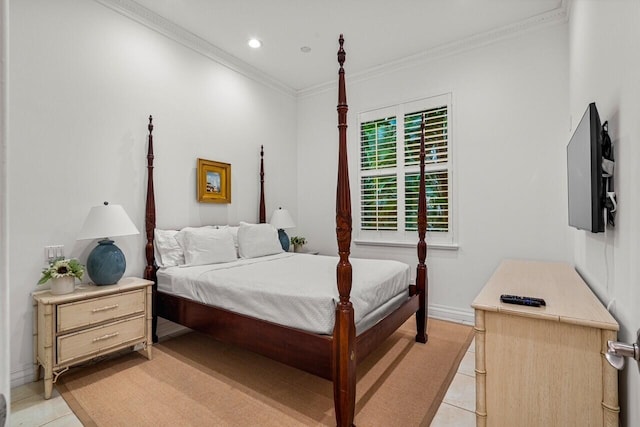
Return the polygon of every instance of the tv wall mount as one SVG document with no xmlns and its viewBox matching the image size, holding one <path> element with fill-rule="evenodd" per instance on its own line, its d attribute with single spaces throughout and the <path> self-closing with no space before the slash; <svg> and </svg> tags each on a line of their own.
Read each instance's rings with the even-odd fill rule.
<svg viewBox="0 0 640 427">
<path fill-rule="evenodd" d="M 607 222 L 611 227 L 615 226 L 615 215 L 617 208 L 617 204 L 616 195 L 614 189 L 614 179 L 613 179 L 615 164 L 613 144 L 608 132 L 608 121 L 605 121 L 601 128 L 602 144 L 602 175 L 604 194 L 604 204 L 606 211 Z"/>
</svg>

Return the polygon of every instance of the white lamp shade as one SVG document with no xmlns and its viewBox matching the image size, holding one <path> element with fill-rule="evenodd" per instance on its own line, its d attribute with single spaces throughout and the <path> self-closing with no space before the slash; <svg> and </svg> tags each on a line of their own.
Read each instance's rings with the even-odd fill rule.
<svg viewBox="0 0 640 427">
<path fill-rule="evenodd" d="M 295 224 L 290 214 L 286 209 L 279 208 L 274 211 L 269 224 L 273 225 L 276 229 L 281 229 L 294 228 Z"/>
<path fill-rule="evenodd" d="M 76 240 L 81 240 L 113 237 L 139 234 L 138 230 L 129 217 L 121 205 L 106 204 L 106 201 L 104 205 L 92 207 Z"/>
</svg>

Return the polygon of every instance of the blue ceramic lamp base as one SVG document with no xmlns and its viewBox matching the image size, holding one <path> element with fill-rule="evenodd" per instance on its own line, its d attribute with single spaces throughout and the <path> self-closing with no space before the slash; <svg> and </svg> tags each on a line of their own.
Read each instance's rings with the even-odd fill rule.
<svg viewBox="0 0 640 427">
<path fill-rule="evenodd" d="M 289 252 L 290 242 L 289 237 L 283 229 L 279 229 L 278 232 L 278 236 L 282 247 L 285 252 Z"/>
<path fill-rule="evenodd" d="M 124 255 L 120 249 L 116 246 L 112 240 L 105 239 L 98 242 L 98 245 L 91 252 L 87 260 L 87 272 L 93 283 L 97 285 L 109 285 L 117 283 L 123 275 L 126 268 L 126 261 Z"/>
</svg>

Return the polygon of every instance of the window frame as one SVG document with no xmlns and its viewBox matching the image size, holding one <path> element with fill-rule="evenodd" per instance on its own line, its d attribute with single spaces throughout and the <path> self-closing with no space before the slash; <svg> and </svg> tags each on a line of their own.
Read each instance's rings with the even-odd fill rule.
<svg viewBox="0 0 640 427">
<path fill-rule="evenodd" d="M 457 249 L 454 198 L 456 193 L 454 185 L 453 174 L 454 155 L 453 148 L 454 121 L 453 116 L 453 96 L 451 91 L 440 95 L 432 96 L 385 107 L 364 111 L 357 114 L 357 125 L 356 132 L 358 144 L 357 149 L 357 189 L 355 200 L 357 208 L 357 213 L 354 217 L 354 243 L 360 245 L 414 247 L 418 238 L 416 230 L 410 231 L 404 231 L 405 225 L 405 174 L 419 172 L 419 165 L 404 166 L 404 115 L 424 110 L 445 106 L 447 107 L 447 161 L 443 163 L 425 165 L 425 173 L 436 171 L 446 171 L 448 182 L 448 232 L 428 231 L 426 238 L 429 247 L 447 249 Z M 398 230 L 394 231 L 386 230 L 362 230 L 362 192 L 361 188 L 363 177 L 394 174 L 397 178 L 398 210 Z M 396 117 L 396 167 L 368 172 L 362 170 L 362 154 L 361 127 L 362 123 L 392 117 Z"/>
</svg>

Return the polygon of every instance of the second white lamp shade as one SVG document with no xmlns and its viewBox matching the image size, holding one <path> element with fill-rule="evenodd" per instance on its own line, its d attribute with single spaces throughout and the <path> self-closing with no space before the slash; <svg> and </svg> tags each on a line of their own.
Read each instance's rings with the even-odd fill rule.
<svg viewBox="0 0 640 427">
<path fill-rule="evenodd" d="M 288 210 L 280 208 L 275 210 L 271 218 L 270 224 L 275 227 L 278 231 L 278 236 L 282 247 L 284 251 L 288 251 L 290 246 L 289 238 L 284 229 L 289 228 L 294 228 L 295 224 Z"/>
<path fill-rule="evenodd" d="M 295 224 L 288 210 L 284 209 L 280 207 L 280 208 L 276 209 L 273 214 L 271 218 L 270 224 L 274 226 L 277 229 L 281 229 L 294 228 Z"/>
</svg>

